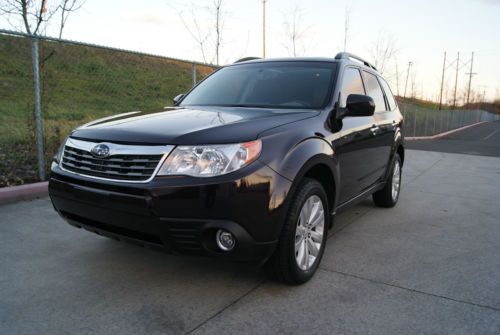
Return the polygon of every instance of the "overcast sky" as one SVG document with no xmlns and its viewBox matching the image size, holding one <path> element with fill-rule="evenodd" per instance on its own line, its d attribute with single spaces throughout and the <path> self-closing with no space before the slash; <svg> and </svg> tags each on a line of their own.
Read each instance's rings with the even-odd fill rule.
<svg viewBox="0 0 500 335">
<path fill-rule="evenodd" d="M 408 92 L 414 75 L 416 92 L 426 98 L 438 99 L 444 50 L 448 51 L 449 61 L 455 60 L 458 50 L 464 63 L 470 59 L 471 51 L 475 51 L 473 87 L 481 92 L 485 89 L 487 99 L 498 98 L 500 89 L 500 0 L 422 0 L 416 1 L 394 0 L 365 1 L 303 0 L 299 1 L 267 0 L 267 57 L 290 56 L 283 21 L 297 4 L 301 9 L 301 26 L 305 32 L 299 42 L 299 54 L 305 56 L 333 56 L 343 49 L 345 11 L 349 12 L 349 33 L 347 50 L 370 60 L 374 44 L 380 36 L 386 39 L 392 39 L 398 51 L 397 56 L 400 71 L 405 72 L 409 60 L 414 64 L 408 87 Z M 193 7 L 202 27 L 210 23 L 204 9 L 212 0 L 105 0 L 87 0 L 82 9 L 69 18 L 64 38 L 192 60 L 202 61 L 201 52 L 178 16 L 178 12 L 182 10 L 186 22 L 190 23 Z M 262 0 L 225 0 L 223 4 L 224 20 L 223 42 L 220 59 L 222 64 L 229 63 L 244 56 L 262 56 Z M 467 64 L 463 64 L 459 74 L 458 88 L 463 91 L 467 84 Z M 454 83 L 454 65 L 450 65 L 446 73 L 448 91 L 450 92 Z M 403 95 L 405 73 L 400 80 L 400 91 Z M 56 35 L 55 26 L 48 30 L 48 35 Z M 0 27 L 8 28 L 7 22 L 0 20 Z M 394 78 L 391 79 L 393 90 L 396 91 Z"/>
</svg>

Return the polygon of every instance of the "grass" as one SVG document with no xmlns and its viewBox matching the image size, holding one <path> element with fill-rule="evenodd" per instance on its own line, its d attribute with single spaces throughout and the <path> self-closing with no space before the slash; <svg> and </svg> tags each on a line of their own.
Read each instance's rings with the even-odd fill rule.
<svg viewBox="0 0 500 335">
<path fill-rule="evenodd" d="M 192 85 L 191 63 L 99 48 L 45 41 L 41 41 L 40 46 L 42 89 L 42 111 L 44 123 L 46 155 L 46 159 L 48 163 L 61 142 L 73 128 L 91 120 L 108 115 L 137 110 L 157 110 L 171 104 L 172 98 L 179 93 L 186 92 Z M 37 181 L 35 136 L 34 129 L 34 106 L 30 39 L 0 35 L 0 187 Z M 202 78 L 214 70 L 210 67 L 197 65 L 197 77 Z"/>
</svg>

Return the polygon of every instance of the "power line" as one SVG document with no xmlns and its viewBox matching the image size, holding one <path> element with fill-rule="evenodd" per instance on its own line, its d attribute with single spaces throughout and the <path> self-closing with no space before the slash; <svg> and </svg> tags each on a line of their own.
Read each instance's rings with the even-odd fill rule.
<svg viewBox="0 0 500 335">
<path fill-rule="evenodd" d="M 444 96 L 444 83 L 446 72 L 449 68 L 453 68 L 455 71 L 455 81 L 453 91 L 453 108 L 456 108 L 457 100 L 458 79 L 459 70 L 465 67 L 469 67 L 469 71 L 465 74 L 469 76 L 468 90 L 467 95 L 467 104 L 470 100 L 470 95 L 472 76 L 478 74 L 473 72 L 473 62 L 474 52 L 472 52 L 472 57 L 464 62 L 460 57 L 460 52 L 457 52 L 457 57 L 451 60 L 447 57 L 447 53 L 445 50 L 444 55 L 443 66 L 442 70 L 440 92 L 439 105 L 439 109 L 443 108 L 442 107 Z"/>
</svg>

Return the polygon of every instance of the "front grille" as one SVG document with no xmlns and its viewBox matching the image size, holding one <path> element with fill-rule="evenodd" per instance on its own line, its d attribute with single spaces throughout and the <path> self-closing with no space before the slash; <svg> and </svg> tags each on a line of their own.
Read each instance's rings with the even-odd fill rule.
<svg viewBox="0 0 500 335">
<path fill-rule="evenodd" d="M 65 145 L 64 152 L 62 159 L 62 167 L 67 170 L 77 173 L 85 175 L 116 180 L 143 181 L 147 180 L 151 177 L 161 161 L 163 154 L 148 155 L 126 154 L 120 154 L 112 155 L 106 158 L 96 158 L 88 151 Z"/>
</svg>

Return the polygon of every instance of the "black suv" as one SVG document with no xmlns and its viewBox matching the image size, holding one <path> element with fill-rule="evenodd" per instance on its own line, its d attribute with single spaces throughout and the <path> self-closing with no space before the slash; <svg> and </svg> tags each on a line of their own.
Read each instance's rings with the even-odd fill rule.
<svg viewBox="0 0 500 335">
<path fill-rule="evenodd" d="M 175 107 L 155 112 L 134 112 L 106 118 L 85 125 L 73 131 L 54 158 L 49 186 L 50 195 L 57 212 L 72 225 L 109 237 L 181 254 L 208 255 L 241 261 L 263 262 L 277 278 L 288 283 L 302 283 L 311 278 L 320 263 L 335 213 L 370 194 L 377 206 L 392 207 L 398 200 L 404 154 L 402 132 L 402 116 L 388 85 L 371 64 L 351 54 L 341 53 L 334 58 L 255 59 L 242 61 L 219 69 L 197 85 L 189 93 L 174 98 Z"/>
</svg>

